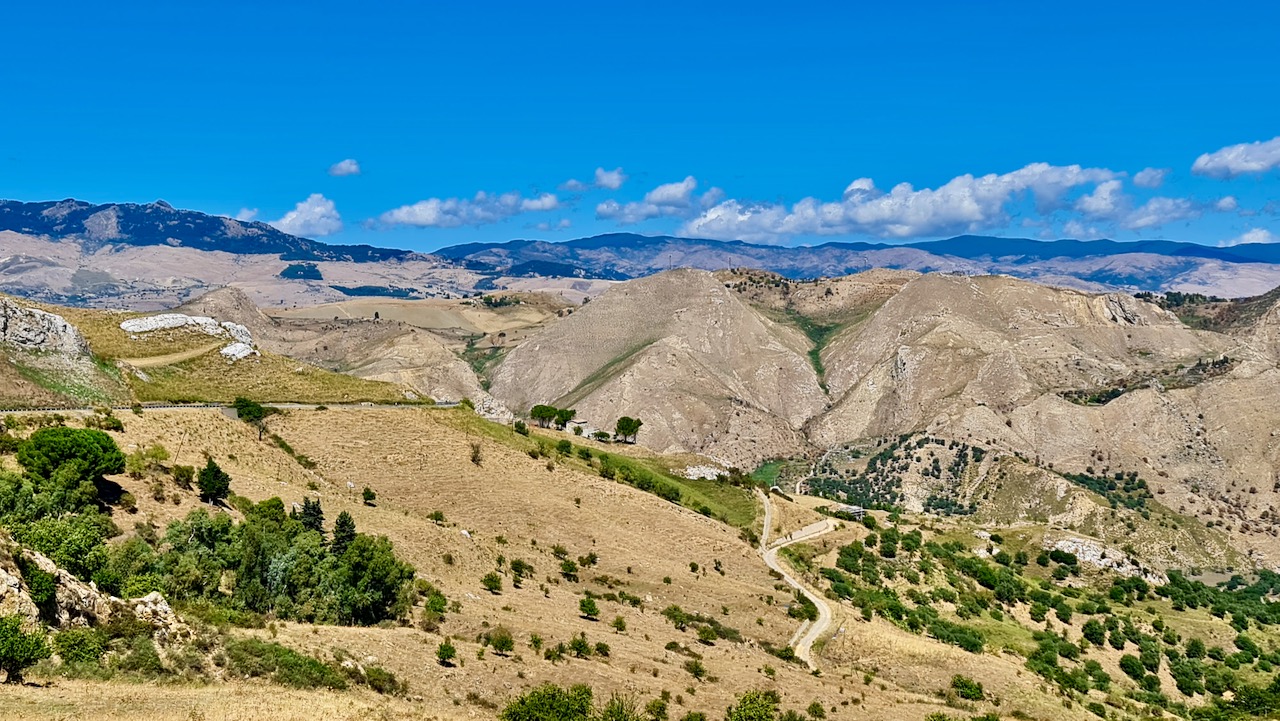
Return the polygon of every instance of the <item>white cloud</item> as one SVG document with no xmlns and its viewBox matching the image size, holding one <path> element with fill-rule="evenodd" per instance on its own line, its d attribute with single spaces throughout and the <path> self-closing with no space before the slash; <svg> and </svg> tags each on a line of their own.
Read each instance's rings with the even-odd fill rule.
<svg viewBox="0 0 1280 721">
<path fill-rule="evenodd" d="M 593 189 L 619 190 L 628 178 L 620 166 L 610 171 L 598 166 L 594 172 L 594 180 L 591 184 L 573 178 L 560 185 L 558 189 L 569 192 L 583 192 Z"/>
<path fill-rule="evenodd" d="M 558 231 L 565 230 L 571 227 L 572 225 L 571 221 L 567 218 L 563 218 L 554 223 L 548 222 L 541 222 L 535 225 L 535 229 L 543 232 Z"/>
<path fill-rule="evenodd" d="M 686 208 L 690 206 L 692 193 L 697 187 L 697 180 L 692 176 L 688 176 L 683 180 L 679 182 L 660 185 L 650 191 L 645 195 L 644 202 L 657 206 L 681 208 Z"/>
<path fill-rule="evenodd" d="M 1164 182 L 1170 170 L 1168 169 L 1160 169 L 1148 167 L 1136 174 L 1133 179 L 1134 186 L 1151 189 L 1159 188 Z"/>
<path fill-rule="evenodd" d="M 1075 187 L 1112 181 L 1118 174 L 1108 169 L 1034 163 L 1013 172 L 976 177 L 968 174 L 957 177 L 936 189 L 916 189 L 904 182 L 886 192 L 878 189 L 870 178 L 858 178 L 847 187 L 840 202 L 825 202 L 809 197 L 789 207 L 780 204 L 754 203 L 732 199 L 716 204 L 683 225 L 681 232 L 690 236 L 774 242 L 791 236 L 863 234 L 884 237 L 903 238 L 979 231 L 1008 221 L 1005 205 L 1029 192 L 1041 213 L 1048 213 L 1062 206 L 1064 196 Z"/>
<path fill-rule="evenodd" d="M 271 225 L 284 232 L 294 235 L 306 237 L 320 237 L 333 234 L 342 230 L 344 225 L 333 201 L 326 198 L 321 194 L 315 193 L 296 205 L 294 209 L 286 213 L 281 219 L 270 221 Z"/>
<path fill-rule="evenodd" d="M 360 175 L 361 171 L 358 161 L 348 158 L 332 165 L 328 170 L 329 175 L 337 177 Z"/>
<path fill-rule="evenodd" d="M 1237 199 L 1233 196 L 1228 195 L 1221 198 L 1215 203 L 1214 207 L 1217 211 L 1224 212 L 1235 212 L 1239 207 Z"/>
<path fill-rule="evenodd" d="M 523 199 L 520 204 L 520 211 L 531 212 L 545 211 L 557 209 L 560 205 L 558 199 L 554 194 L 548 193 L 542 193 L 538 197 Z"/>
<path fill-rule="evenodd" d="M 599 188 L 614 190 L 619 190 L 628 178 L 621 167 L 607 171 L 602 167 L 598 167 L 595 171 L 595 186 Z"/>
<path fill-rule="evenodd" d="M 534 198 L 525 198 L 518 192 L 495 194 L 480 191 L 471 199 L 447 198 L 431 198 L 385 212 L 378 219 L 384 226 L 401 225 L 447 228 L 466 226 L 476 226 L 500 222 L 523 212 L 540 212 L 559 208 L 559 200 L 554 194 L 544 193 Z"/>
<path fill-rule="evenodd" d="M 1069 238 L 1081 240 L 1087 240 L 1100 238 L 1104 235 L 1095 227 L 1086 225 L 1077 220 L 1071 220 L 1066 223 L 1063 228 L 1064 235 Z"/>
<path fill-rule="evenodd" d="M 1242 244 L 1255 243 L 1273 243 L 1280 242 L 1280 236 L 1272 233 L 1269 230 L 1261 228 L 1254 228 L 1235 238 L 1224 240 L 1218 243 L 1218 247 L 1228 247 Z"/>
<path fill-rule="evenodd" d="M 1121 221 L 1121 225 L 1130 230 L 1139 230 L 1158 227 L 1178 221 L 1191 219 L 1200 216 L 1201 210 L 1193 201 L 1181 198 L 1155 197 L 1149 200 L 1143 205 L 1127 214 Z"/>
<path fill-rule="evenodd" d="M 1267 141 L 1259 141 L 1228 146 L 1213 152 L 1200 155 L 1195 161 L 1192 167 L 1193 173 L 1221 179 L 1228 179 L 1247 174 L 1261 174 L 1280 166 L 1280 136 Z"/>
<path fill-rule="evenodd" d="M 247 222 L 255 220 L 257 218 L 259 211 L 257 208 L 241 208 L 234 217 L 235 220 Z"/>
<path fill-rule="evenodd" d="M 1096 218 L 1113 218 L 1124 209 L 1128 207 L 1130 200 L 1122 191 L 1122 181 L 1114 179 L 1099 183 L 1092 193 L 1081 196 L 1074 204 L 1076 210 L 1088 216 Z"/>
<path fill-rule="evenodd" d="M 647 192 L 642 201 L 623 203 L 610 199 L 598 204 L 596 208 L 596 218 L 614 220 L 621 225 L 628 225 L 659 217 L 674 217 L 687 218 L 720 202 L 724 194 L 721 189 L 713 187 L 699 197 L 694 196 L 698 184 L 695 176 L 687 176 L 684 180 L 660 185 Z"/>
</svg>

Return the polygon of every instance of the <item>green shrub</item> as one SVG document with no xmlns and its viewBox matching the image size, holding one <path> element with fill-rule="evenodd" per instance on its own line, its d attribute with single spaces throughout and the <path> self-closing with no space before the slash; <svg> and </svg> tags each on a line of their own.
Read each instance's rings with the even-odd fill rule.
<svg viewBox="0 0 1280 721">
<path fill-rule="evenodd" d="M 266 678 L 278 684 L 301 689 L 325 688 L 341 690 L 347 687 L 346 681 L 335 668 L 313 657 L 307 656 L 275 643 L 248 638 L 230 640 L 225 646 L 229 669 L 236 673 L 255 678 Z"/>
<path fill-rule="evenodd" d="M 54 647 L 64 663 L 97 663 L 106 651 L 106 638 L 101 632 L 95 629 L 70 629 L 61 631 L 54 636 Z"/>
<path fill-rule="evenodd" d="M 43 634 L 38 632 L 26 633 L 22 631 L 22 617 L 15 615 L 0 617 L 0 670 L 6 672 L 8 683 L 19 683 L 22 679 L 22 671 L 39 661 L 49 657 L 51 653 Z"/>
<path fill-rule="evenodd" d="M 545 684 L 534 689 L 513 700 L 501 713 L 500 718 L 504 721 L 588 721 L 592 714 L 592 690 L 584 685 L 576 685 L 567 689 L 551 684 Z"/>
<path fill-rule="evenodd" d="M 972 701 L 981 701 L 984 697 L 984 690 L 982 684 L 975 680 L 965 676 L 958 674 L 952 677 L 950 686 L 960 698 Z"/>
</svg>

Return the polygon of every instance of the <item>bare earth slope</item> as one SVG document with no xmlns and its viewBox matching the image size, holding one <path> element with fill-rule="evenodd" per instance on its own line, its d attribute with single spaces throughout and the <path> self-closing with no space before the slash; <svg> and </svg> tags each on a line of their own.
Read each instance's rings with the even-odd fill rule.
<svg viewBox="0 0 1280 721">
<path fill-rule="evenodd" d="M 689 450 L 704 453 L 726 463 L 745 465 L 761 457 L 793 453 L 805 446 L 800 430 L 804 421 L 825 407 L 826 397 L 806 356 L 809 344 L 799 331 L 768 321 L 707 271 L 679 270 L 619 285 L 513 350 L 495 373 L 491 392 L 509 407 L 525 412 L 534 404 L 549 403 L 572 408 L 596 427 L 610 429 L 619 415 L 639 416 L 645 421 L 645 444 L 659 450 Z"/>
</svg>

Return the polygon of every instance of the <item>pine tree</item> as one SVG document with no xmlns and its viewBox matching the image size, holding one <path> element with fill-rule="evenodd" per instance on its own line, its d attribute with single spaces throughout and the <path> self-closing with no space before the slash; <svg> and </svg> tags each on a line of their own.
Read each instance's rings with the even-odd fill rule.
<svg viewBox="0 0 1280 721">
<path fill-rule="evenodd" d="M 206 465 L 198 474 L 197 485 L 200 490 L 200 495 L 202 500 L 213 503 L 224 499 L 228 496 L 231 479 L 229 475 L 215 463 L 211 456 Z"/>
<path fill-rule="evenodd" d="M 304 498 L 302 505 L 301 511 L 296 514 L 296 519 L 300 522 L 302 526 L 308 530 L 318 532 L 323 536 L 324 532 L 323 528 L 324 516 L 319 499 Z"/>
<path fill-rule="evenodd" d="M 342 556 L 350 544 L 356 537 L 356 527 L 353 519 L 347 511 L 342 511 L 335 521 L 331 546 L 331 552 L 336 556 Z"/>
</svg>

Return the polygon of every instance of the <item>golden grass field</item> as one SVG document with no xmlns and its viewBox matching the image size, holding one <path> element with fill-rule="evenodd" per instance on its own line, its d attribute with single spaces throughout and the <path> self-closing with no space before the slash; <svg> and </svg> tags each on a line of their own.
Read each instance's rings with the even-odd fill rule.
<svg viewBox="0 0 1280 721">
<path fill-rule="evenodd" d="M 150 411 L 123 417 L 127 430 L 115 436 L 126 452 L 141 444 L 163 443 L 176 463 L 197 464 L 208 451 L 233 476 L 232 492 L 256 500 L 278 495 L 288 504 L 310 494 L 319 497 L 329 520 L 346 509 L 361 530 L 388 535 L 401 555 L 463 608 L 448 614 L 438 634 L 411 627 L 366 629 L 277 623 L 277 641 L 324 656 L 341 647 L 357 658 L 370 657 L 410 683 L 407 698 L 381 698 L 366 691 L 302 692 L 232 679 L 203 685 L 96 682 L 30 677 L 45 687 L 0 688 L 0 719 L 259 719 L 268 706 L 272 718 L 490 718 L 517 693 L 543 682 L 590 684 L 601 699 L 616 691 L 647 699 L 670 691 L 673 718 L 698 709 L 717 719 L 736 693 L 753 688 L 775 688 L 788 708 L 803 709 L 816 699 L 831 709 L 828 718 L 860 719 L 888 714 L 909 721 L 946 708 L 938 694 L 955 672 L 974 676 L 1005 694 L 1001 713 L 1021 709 L 1033 718 L 1086 718 L 1083 708 L 1064 709 L 1052 695 L 1038 692 L 1018 660 L 994 654 L 974 656 L 907 633 L 883 622 L 866 623 L 837 609 L 838 635 L 824 646 L 821 677 L 767 655 L 757 643 L 785 644 L 799 626 L 783 609 L 785 598 L 752 548 L 738 538 L 737 529 L 571 465 L 546 466 L 495 434 L 478 433 L 467 411 L 423 409 L 330 409 L 269 417 L 269 428 L 318 464 L 307 471 L 272 443 L 259 441 L 254 429 L 215 410 Z M 138 513 L 116 519 L 123 529 L 140 520 L 162 525 L 199 506 L 197 499 L 170 486 L 163 502 L 152 499 L 146 479 L 117 478 L 138 500 Z M 679 632 L 658 613 L 669 604 L 713 616 L 740 630 L 749 642 L 701 646 L 691 632 Z M 527 648 L 534 632 L 554 644 L 581 632 L 612 647 L 610 658 L 549 663 Z M 495 595 L 482 590 L 479 581 L 500 554 L 533 563 L 537 578 Z M 583 589 L 606 590 L 595 578 L 608 576 L 617 587 L 644 599 L 644 610 L 601 601 L 601 622 L 580 618 L 576 605 Z M 598 553 L 599 565 L 583 572 L 579 584 L 560 580 L 549 549 L 562 543 L 572 555 Z M 517 640 L 516 653 L 506 659 L 482 651 L 476 635 L 498 624 L 510 628 Z M 714 681 L 695 681 L 682 667 L 684 657 L 663 648 L 670 640 L 697 649 Z M 433 651 L 445 634 L 455 639 L 461 661 L 450 669 L 436 664 Z M 811 520 L 812 510 L 787 507 L 778 515 L 782 529 Z M 860 526 L 820 541 L 829 549 L 860 534 Z M 364 505 L 356 495 L 367 484 L 379 494 L 375 506 Z M 627 632 L 620 635 L 607 625 L 618 614 L 627 620 Z M 471 442 L 481 443 L 482 465 L 470 463 Z M 438 509 L 447 519 L 439 526 L 426 517 Z"/>
</svg>

